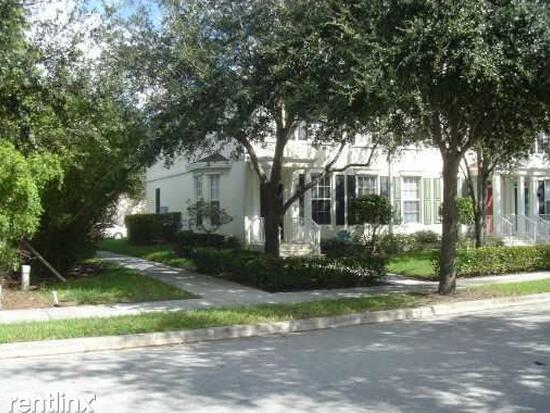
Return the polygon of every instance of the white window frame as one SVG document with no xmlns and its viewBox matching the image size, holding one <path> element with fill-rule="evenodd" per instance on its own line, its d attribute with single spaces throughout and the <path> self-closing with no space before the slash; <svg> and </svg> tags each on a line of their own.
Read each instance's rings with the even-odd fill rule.
<svg viewBox="0 0 550 413">
<path fill-rule="evenodd" d="M 208 200 L 210 207 L 213 203 L 217 203 L 218 210 L 221 207 L 221 193 L 220 195 L 221 187 L 221 174 L 208 174 Z M 217 182 L 217 186 L 212 185 L 215 182 Z M 211 224 L 213 224 L 213 219 L 211 219 Z M 213 189 L 216 188 L 216 190 Z"/>
<path fill-rule="evenodd" d="M 335 202 L 332 200 L 334 190 L 332 190 L 333 184 L 333 177 L 334 176 L 330 175 L 325 177 L 320 181 L 315 184 L 311 189 L 311 196 L 310 200 L 311 208 L 311 218 L 316 222 L 318 222 L 314 220 L 314 201 L 329 201 L 329 206 L 328 210 L 329 212 L 329 223 L 316 223 L 319 225 L 323 225 L 327 226 L 332 225 L 333 219 L 333 210 Z M 315 179 L 320 174 L 311 174 L 310 179 Z"/>
<path fill-rule="evenodd" d="M 204 199 L 204 190 L 203 185 L 204 187 L 204 182 L 203 175 L 194 175 L 194 187 L 195 201 L 200 201 L 198 200 Z"/>
<path fill-rule="evenodd" d="M 371 174 L 356 174 L 355 177 L 355 188 L 356 196 L 358 197 L 369 194 L 374 194 L 378 195 L 380 191 L 380 182 L 379 175 Z M 374 191 L 368 191 L 362 192 L 362 188 L 369 189 L 368 185 L 363 187 L 360 184 L 360 180 L 364 178 L 364 179 L 368 180 L 372 180 L 374 183 Z"/>
<path fill-rule="evenodd" d="M 422 209 L 422 178 L 419 176 L 401 176 L 401 206 L 402 220 L 403 224 L 423 224 Z M 418 218 L 416 221 L 407 221 L 406 215 L 410 215 L 413 213 L 406 211 L 405 204 L 416 203 L 418 206 L 416 214 L 417 214 Z M 407 194 L 411 192 L 406 190 L 406 181 L 411 180 L 416 181 L 417 187 L 417 198 L 408 198 Z"/>
<path fill-rule="evenodd" d="M 208 177 L 208 199 L 210 202 L 215 201 L 220 202 L 220 187 L 221 175 L 219 174 L 209 174 Z M 216 187 L 212 184 L 217 181 L 217 187 Z M 213 194 L 214 192 L 217 192 L 214 197 Z M 213 190 L 213 188 L 216 188 L 216 191 Z"/>
</svg>

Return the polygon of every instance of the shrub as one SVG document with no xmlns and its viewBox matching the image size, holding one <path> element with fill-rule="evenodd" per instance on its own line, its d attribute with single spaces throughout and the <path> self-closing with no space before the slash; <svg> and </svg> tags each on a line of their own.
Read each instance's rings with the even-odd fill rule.
<svg viewBox="0 0 550 413">
<path fill-rule="evenodd" d="M 398 254 L 416 251 L 422 251 L 431 250 L 439 247 L 440 237 L 437 233 L 428 230 L 425 230 L 410 234 L 397 233 L 393 234 L 385 234 L 381 236 L 379 242 L 381 251 L 387 254 Z"/>
<path fill-rule="evenodd" d="M 384 197 L 374 194 L 368 194 L 353 200 L 349 212 L 353 223 L 358 224 L 357 233 L 361 234 L 364 240 L 364 244 L 374 251 L 377 245 L 377 235 L 378 231 L 382 226 L 390 223 L 392 215 L 392 208 L 389 200 Z M 363 224 L 369 224 L 366 226 Z"/>
<path fill-rule="evenodd" d="M 457 274 L 464 277 L 486 275 L 494 275 L 517 272 L 525 272 L 541 270 L 550 270 L 550 245 L 543 246 L 507 247 L 486 247 L 462 250 L 458 251 L 456 264 L 457 268 Z M 434 267 L 437 274 L 439 271 L 439 257 L 434 257 Z"/>
<path fill-rule="evenodd" d="M 17 150 L 14 145 L 0 138 L 0 184 L 0 276 L 10 273 L 17 266 L 19 259 L 19 243 L 23 239 L 32 237 L 38 230 L 43 209 L 41 198 L 44 188 L 48 182 L 57 180 L 62 174 L 59 160 L 55 157 L 46 154 L 27 156 Z"/>
<path fill-rule="evenodd" d="M 221 234 L 201 233 L 196 233 L 192 231 L 180 231 L 175 235 L 174 244 L 175 253 L 181 256 L 186 256 L 188 250 L 197 247 L 209 247 L 227 249 L 240 249 L 240 241 L 235 237 Z"/>
<path fill-rule="evenodd" d="M 469 225 L 473 224 L 475 215 L 474 212 L 474 208 L 475 208 L 473 200 L 469 197 L 463 197 L 457 199 L 456 203 L 458 211 L 458 215 L 459 223 L 465 225 Z"/>
<path fill-rule="evenodd" d="M 246 284 L 250 284 L 268 291 L 286 291 L 322 288 L 335 288 L 354 287 L 372 283 L 376 278 L 385 274 L 386 257 L 382 255 L 364 255 L 360 257 L 334 258 L 317 258 L 295 257 L 283 259 L 270 257 L 260 252 L 242 250 L 220 249 L 197 247 L 186 250 L 188 257 L 192 259 L 198 271 L 204 273 L 217 276 L 221 275 L 226 278 Z"/>
<path fill-rule="evenodd" d="M 415 249 L 424 249 L 427 247 L 433 247 L 440 243 L 440 236 L 433 231 L 427 230 L 422 230 L 412 234 L 414 240 L 416 244 Z"/>
<path fill-rule="evenodd" d="M 409 252 L 415 249 L 415 240 L 413 236 L 408 234 L 399 233 L 389 234 L 389 233 L 381 236 L 379 241 L 380 243 L 380 249 L 386 254 L 399 254 Z"/>
<path fill-rule="evenodd" d="M 353 241 L 349 240 L 344 240 L 337 238 L 331 238 L 329 239 L 323 239 L 321 242 L 321 252 L 330 258 L 343 257 L 355 256 L 360 255 L 366 253 L 366 249 L 365 246 Z"/>
<path fill-rule="evenodd" d="M 177 232 L 181 227 L 181 212 L 173 212 L 162 214 L 139 214 L 126 216 L 125 222 L 128 232 L 128 239 L 131 244 L 149 244 L 155 242 L 169 242 L 173 241 Z"/>
</svg>

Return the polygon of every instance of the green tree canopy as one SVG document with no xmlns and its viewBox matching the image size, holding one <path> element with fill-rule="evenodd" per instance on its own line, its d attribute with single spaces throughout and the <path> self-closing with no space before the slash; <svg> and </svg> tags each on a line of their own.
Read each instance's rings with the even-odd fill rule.
<svg viewBox="0 0 550 413">
<path fill-rule="evenodd" d="M 388 2 L 380 0 L 371 2 L 345 2 L 335 14 L 335 21 L 343 35 L 334 40 L 353 50 L 351 69 L 343 80 L 358 99 L 370 90 L 372 73 L 361 69 L 375 60 L 381 63 L 377 76 L 386 108 L 402 120 L 393 131 L 397 134 L 404 133 L 432 143 L 440 150 L 444 162 L 443 227 L 440 274 L 440 293 L 454 292 L 456 278 L 455 259 L 458 234 L 458 215 L 456 206 L 458 169 L 463 155 L 479 141 L 500 139 L 516 147 L 516 141 L 545 128 L 548 121 L 550 90 L 550 24 L 548 3 L 540 0 L 526 0 L 522 1 L 466 0 L 458 2 L 444 2 L 436 0 L 396 0 Z M 366 15 L 376 24 L 363 24 Z"/>
<path fill-rule="evenodd" d="M 324 143 L 335 143 L 334 150 L 316 182 L 332 172 L 344 145 L 358 133 L 366 131 L 370 123 L 373 131 L 380 108 L 374 103 L 368 105 L 362 104 L 350 112 L 351 99 L 333 91 L 341 86 L 334 82 L 334 74 L 341 70 L 342 57 L 336 49 L 321 39 L 337 29 L 329 23 L 331 2 L 297 1 L 221 0 L 167 0 L 162 2 L 165 11 L 164 20 L 160 26 L 140 20 L 131 42 L 124 40 L 121 55 L 130 57 L 128 67 L 138 68 L 131 78 L 138 80 L 139 88 L 150 92 L 148 101 L 155 138 L 152 152 L 168 159 L 181 152 L 193 154 L 202 151 L 215 151 L 227 145 L 239 156 L 247 155 L 259 179 L 263 194 L 266 238 L 265 251 L 276 256 L 279 252 L 279 228 L 283 216 L 292 203 L 316 183 L 309 182 L 285 199 L 281 197 L 282 173 L 285 147 L 298 130 L 305 131 L 312 140 Z M 269 142 L 273 154 L 267 162 L 259 161 L 255 144 L 259 142 Z"/>
</svg>

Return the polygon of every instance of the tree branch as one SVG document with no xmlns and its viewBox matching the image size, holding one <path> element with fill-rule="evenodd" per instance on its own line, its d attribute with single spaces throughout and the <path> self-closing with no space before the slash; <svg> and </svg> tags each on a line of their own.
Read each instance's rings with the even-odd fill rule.
<svg viewBox="0 0 550 413">
<path fill-rule="evenodd" d="M 260 164 L 254 148 L 250 141 L 245 137 L 236 137 L 237 141 L 245 148 L 250 158 L 251 163 L 261 182 L 262 183 L 266 183 L 267 179 L 265 172 Z"/>
<path fill-rule="evenodd" d="M 286 212 L 294 202 L 300 198 L 303 194 L 316 185 L 329 174 L 337 172 L 342 172 L 352 167 L 368 167 L 378 146 L 378 142 L 373 146 L 366 163 L 350 163 L 341 168 L 332 168 L 339 158 L 346 145 L 346 142 L 342 142 L 336 154 L 331 161 L 328 162 L 324 167 L 322 173 L 318 175 L 308 183 L 301 188 L 298 188 L 286 201 L 283 206 L 283 212 Z"/>
<path fill-rule="evenodd" d="M 468 164 L 466 157 L 466 153 L 463 156 L 464 169 L 461 165 L 460 167 L 466 179 L 468 186 L 470 190 L 470 197 L 474 204 L 474 216 L 476 220 L 479 218 L 479 214 L 478 214 L 476 193 L 475 191 L 471 169 Z M 482 179 L 479 176 L 478 179 Z"/>
</svg>

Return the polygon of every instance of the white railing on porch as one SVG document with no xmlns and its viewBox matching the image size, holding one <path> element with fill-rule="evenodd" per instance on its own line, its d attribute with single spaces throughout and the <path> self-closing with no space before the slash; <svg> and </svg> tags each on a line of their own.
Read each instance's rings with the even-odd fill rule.
<svg viewBox="0 0 550 413">
<path fill-rule="evenodd" d="M 244 222 L 246 245 L 263 245 L 265 242 L 264 221 L 262 217 L 244 217 Z"/>
<path fill-rule="evenodd" d="M 304 218 L 294 217 L 292 218 L 285 218 L 284 223 L 284 228 L 281 235 L 281 241 L 289 243 L 306 244 L 311 246 L 316 254 L 320 254 L 321 232 L 320 226 L 310 218 Z M 247 245 L 259 246 L 265 244 L 264 221 L 263 217 L 244 217 L 245 234 L 245 238 Z"/>
<path fill-rule="evenodd" d="M 541 215 L 536 217 L 529 217 L 524 215 L 514 214 L 505 215 L 487 216 L 487 231 L 488 235 L 492 235 L 504 238 L 507 243 L 512 245 L 517 242 L 523 242 L 532 244 L 543 243 L 550 243 L 550 216 Z"/>
<path fill-rule="evenodd" d="M 550 243 L 550 214 L 542 214 L 537 217 L 538 237 L 538 242 L 545 243 Z"/>
<path fill-rule="evenodd" d="M 504 238 L 510 242 L 513 234 L 513 223 L 506 218 L 500 215 L 486 215 L 487 234 L 490 235 Z"/>
<path fill-rule="evenodd" d="M 513 224 L 513 237 L 524 241 L 530 243 L 537 243 L 538 229 L 537 222 L 529 217 L 522 215 L 516 214 L 512 214 L 504 217 Z"/>
<path fill-rule="evenodd" d="M 315 253 L 319 254 L 320 252 L 321 230 L 319 225 L 310 218 L 295 217 L 285 218 L 285 223 L 282 240 L 283 242 L 307 244 L 312 246 L 315 250 Z"/>
</svg>

